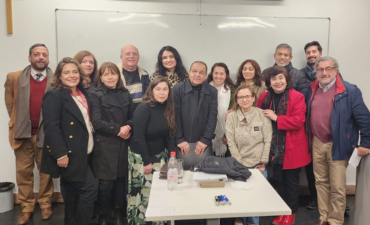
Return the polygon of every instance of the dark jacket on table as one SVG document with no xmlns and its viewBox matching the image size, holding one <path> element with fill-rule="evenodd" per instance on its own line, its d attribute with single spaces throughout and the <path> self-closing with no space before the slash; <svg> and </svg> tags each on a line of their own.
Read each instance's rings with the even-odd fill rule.
<svg viewBox="0 0 370 225">
<path fill-rule="evenodd" d="M 332 160 L 347 160 L 351 155 L 355 147 L 360 146 L 370 148 L 370 113 L 363 100 L 361 91 L 354 85 L 342 80 L 339 75 L 336 76 L 336 83 L 332 86 L 335 86 L 335 96 L 333 100 L 333 105 L 327 107 L 332 107 L 331 120 L 330 122 L 333 135 L 332 156 Z M 310 84 L 305 93 L 305 98 L 307 107 L 306 120 L 306 127 L 309 149 L 310 151 L 312 148 L 312 133 L 310 124 L 311 106 L 312 100 L 319 86 L 319 81 L 317 80 Z M 360 143 L 358 146 L 359 132 L 361 137 Z"/>
<path fill-rule="evenodd" d="M 44 122 L 45 139 L 43 149 L 41 168 L 42 173 L 50 174 L 54 178 L 61 176 L 68 181 L 79 182 L 85 181 L 88 167 L 88 156 L 87 151 L 89 134 L 82 114 L 78 106 L 70 94 L 69 90 L 64 88 L 60 89 L 53 89 L 47 92 L 43 97 L 42 110 Z M 66 168 L 62 168 L 57 165 L 57 160 L 67 154 L 69 158 L 69 163 Z M 91 108 L 91 103 L 88 95 L 85 89 L 79 86 L 79 90 L 85 95 L 90 110 Z"/>
<path fill-rule="evenodd" d="M 189 80 L 187 80 L 182 83 L 177 84 L 173 89 L 174 100 L 175 104 L 176 122 L 176 145 L 183 142 L 194 143 L 199 141 L 211 147 L 212 139 L 216 136 L 214 134 L 217 122 L 218 105 L 217 96 L 217 89 L 206 82 L 204 82 L 201 90 L 200 96 L 198 102 L 198 92 L 194 91 Z"/>
<path fill-rule="evenodd" d="M 101 87 L 95 88 L 90 92 L 90 96 L 92 104 L 91 119 L 95 131 L 94 148 L 91 160 L 92 166 L 92 170 L 96 178 L 107 180 L 114 180 L 118 177 L 127 176 L 128 164 L 128 140 L 125 140 L 117 136 L 122 126 L 128 125 L 133 129 L 132 117 L 133 119 L 134 106 L 129 92 L 126 88 L 116 89 L 112 90 L 103 85 Z"/>
<path fill-rule="evenodd" d="M 302 93 L 304 93 L 307 87 L 310 83 L 306 78 L 304 72 L 293 67 L 291 61 L 289 64 L 285 66 L 288 72 L 291 77 L 292 82 L 293 86 L 294 89 Z M 262 72 L 265 78 L 267 77 L 269 70 L 273 67 L 269 67 Z M 277 66 L 276 62 L 273 66 Z"/>
</svg>

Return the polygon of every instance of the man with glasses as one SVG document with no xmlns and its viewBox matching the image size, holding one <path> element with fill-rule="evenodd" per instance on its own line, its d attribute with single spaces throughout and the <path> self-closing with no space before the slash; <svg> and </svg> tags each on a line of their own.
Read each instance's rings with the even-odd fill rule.
<svg viewBox="0 0 370 225">
<path fill-rule="evenodd" d="M 143 69 L 138 66 L 138 62 L 140 57 L 138 49 L 134 45 L 126 45 L 122 47 L 121 52 L 120 59 L 121 57 L 121 63 L 117 64 L 118 68 L 120 69 L 122 81 L 123 81 L 124 85 L 129 91 L 133 100 L 134 106 L 135 107 L 142 102 L 142 98 L 150 82 L 149 78 L 149 74 Z"/>
<path fill-rule="evenodd" d="M 315 225 L 341 225 L 344 221 L 344 215 L 346 203 L 346 170 L 349 159 L 355 147 L 358 147 L 358 155 L 363 156 L 369 154 L 370 142 L 370 113 L 363 100 L 361 92 L 356 86 L 342 80 L 339 75 L 339 66 L 337 60 L 329 56 L 321 57 L 314 66 L 317 72 L 317 80 L 311 83 L 305 93 L 307 107 L 306 122 L 306 127 L 309 147 L 313 154 L 313 165 L 316 182 L 318 205 L 320 217 Z M 358 146 L 359 132 L 361 137 L 360 143 Z"/>
<path fill-rule="evenodd" d="M 305 91 L 309 83 L 308 84 L 306 80 L 304 77 L 304 73 L 301 71 L 293 67 L 291 61 L 293 57 L 292 54 L 292 49 L 290 45 L 284 43 L 277 45 L 274 56 L 275 62 L 274 66 L 285 67 L 291 77 L 292 82 L 293 86 L 294 89 L 302 93 Z M 269 67 L 262 72 L 264 76 L 265 78 L 272 67 Z"/>
<path fill-rule="evenodd" d="M 182 154 L 188 154 L 190 149 L 189 143 L 196 143 L 195 152 L 198 155 L 202 155 L 207 146 L 211 146 L 217 122 L 217 89 L 209 84 L 208 82 L 205 82 L 207 74 L 207 65 L 203 62 L 199 61 L 195 61 L 191 66 L 189 73 L 189 78 L 190 79 L 176 85 L 173 90 L 176 118 L 176 144 L 181 150 Z"/>
</svg>

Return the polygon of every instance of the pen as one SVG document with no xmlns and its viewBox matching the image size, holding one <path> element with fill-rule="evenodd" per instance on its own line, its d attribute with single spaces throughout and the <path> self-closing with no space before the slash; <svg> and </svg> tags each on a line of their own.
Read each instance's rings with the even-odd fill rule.
<svg viewBox="0 0 370 225">
<path fill-rule="evenodd" d="M 215 202 L 216 206 L 219 206 L 220 202 L 219 196 L 215 196 Z"/>
<path fill-rule="evenodd" d="M 224 195 L 224 198 L 226 202 L 230 205 L 231 205 L 231 201 L 225 196 L 227 195 Z"/>
</svg>

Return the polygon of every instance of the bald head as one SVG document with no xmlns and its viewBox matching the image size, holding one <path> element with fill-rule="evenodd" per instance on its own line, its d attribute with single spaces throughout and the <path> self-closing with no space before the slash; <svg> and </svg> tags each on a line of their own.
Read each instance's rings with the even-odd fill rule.
<svg viewBox="0 0 370 225">
<path fill-rule="evenodd" d="M 130 45 L 126 45 L 121 48 L 121 53 L 120 57 L 122 62 L 123 67 L 128 71 L 134 71 L 137 69 L 137 65 L 139 60 L 139 52 L 137 48 L 133 45 L 129 44 Z"/>
</svg>

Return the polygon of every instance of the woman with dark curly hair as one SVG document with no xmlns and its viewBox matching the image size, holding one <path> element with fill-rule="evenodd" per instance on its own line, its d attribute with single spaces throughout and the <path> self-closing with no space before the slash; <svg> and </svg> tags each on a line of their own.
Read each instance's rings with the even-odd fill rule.
<svg viewBox="0 0 370 225">
<path fill-rule="evenodd" d="M 90 224 L 93 212 L 94 202 L 97 196 L 97 180 L 95 179 L 90 166 L 90 154 L 93 149 L 93 129 L 90 119 L 90 111 L 91 104 L 85 89 L 89 87 L 90 78 L 85 75 L 84 71 L 77 61 L 69 57 L 61 59 L 56 69 L 51 85 L 51 90 L 44 95 L 42 106 L 43 122 L 45 133 L 45 139 L 43 149 L 41 172 L 49 174 L 54 178 L 60 177 L 61 192 L 63 197 L 65 209 L 65 224 Z"/>
<path fill-rule="evenodd" d="M 234 102 L 235 86 L 233 82 L 230 77 L 229 69 L 225 63 L 220 62 L 214 64 L 211 69 L 211 71 L 208 75 L 207 82 L 216 88 L 218 92 L 217 101 L 218 99 L 218 106 L 217 123 L 215 131 L 215 137 L 212 141 L 212 147 L 215 155 L 221 157 L 230 156 L 230 152 L 227 148 L 227 140 L 225 136 L 225 116 L 228 110 L 233 106 Z"/>
<path fill-rule="evenodd" d="M 240 66 L 236 75 L 236 86 L 238 87 L 242 84 L 244 83 L 249 85 L 253 90 L 256 94 L 256 99 L 258 99 L 261 94 L 262 93 L 267 89 L 265 85 L 264 79 L 259 65 L 256 61 L 251 59 L 246 59 Z"/>
<path fill-rule="evenodd" d="M 181 57 L 177 50 L 174 47 L 170 46 L 164 46 L 160 51 L 158 55 L 158 60 L 156 66 L 156 71 L 150 76 L 150 80 L 153 80 L 158 77 L 166 77 L 168 80 L 170 84 L 171 88 L 172 88 L 178 83 L 182 82 L 186 79 L 188 79 L 188 73 L 182 63 Z"/>
<path fill-rule="evenodd" d="M 129 179 L 128 202 L 128 220 L 129 224 L 146 224 L 145 215 L 148 203 L 151 185 L 154 171 L 159 171 L 163 164 L 167 163 L 168 159 L 168 153 L 175 150 L 175 138 L 176 133 L 175 122 L 175 116 L 173 96 L 169 82 L 166 77 L 159 77 L 151 81 L 151 82 L 143 98 L 143 102 L 136 107 L 133 120 L 134 133 L 131 141 L 128 155 L 129 161 Z"/>
</svg>

